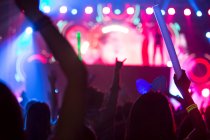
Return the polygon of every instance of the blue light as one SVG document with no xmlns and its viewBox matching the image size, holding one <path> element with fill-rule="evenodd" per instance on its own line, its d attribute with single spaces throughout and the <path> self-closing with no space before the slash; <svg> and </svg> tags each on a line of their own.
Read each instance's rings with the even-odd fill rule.
<svg viewBox="0 0 210 140">
<path fill-rule="evenodd" d="M 59 92 L 59 90 L 57 89 L 55 89 L 55 93 L 58 94 Z"/>
<path fill-rule="evenodd" d="M 150 83 L 143 79 L 137 79 L 136 81 L 136 85 L 137 91 L 141 94 L 145 94 L 151 89 L 152 85 Z"/>
<path fill-rule="evenodd" d="M 72 9 L 71 11 L 72 15 L 76 15 L 78 13 L 77 9 Z"/>
<path fill-rule="evenodd" d="M 165 15 L 165 10 L 162 9 L 161 11 L 162 15 Z"/>
<path fill-rule="evenodd" d="M 200 17 L 202 16 L 202 12 L 201 11 L 197 11 L 196 14 L 199 18 Z"/>
<path fill-rule="evenodd" d="M 25 30 L 26 34 L 30 35 L 31 33 L 32 35 L 33 31 L 32 27 L 27 27 Z"/>
<path fill-rule="evenodd" d="M 117 9 L 113 12 L 117 15 L 121 14 L 121 10 L 119 9 Z"/>
<path fill-rule="evenodd" d="M 40 3 L 39 8 L 41 11 L 45 13 L 49 13 L 51 11 L 50 4 L 50 0 L 40 0 Z"/>
</svg>

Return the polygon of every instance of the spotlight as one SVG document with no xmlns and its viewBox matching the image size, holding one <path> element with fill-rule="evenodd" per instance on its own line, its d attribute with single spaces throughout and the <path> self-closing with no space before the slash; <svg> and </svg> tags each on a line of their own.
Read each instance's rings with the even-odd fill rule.
<svg viewBox="0 0 210 140">
<path fill-rule="evenodd" d="M 186 16 L 190 16 L 191 14 L 191 10 L 188 8 L 187 7 L 184 11 L 184 15 Z"/>
<path fill-rule="evenodd" d="M 167 63 L 167 67 L 173 67 L 173 65 L 171 61 L 168 61 Z"/>
<path fill-rule="evenodd" d="M 72 15 L 76 15 L 78 13 L 77 9 L 72 9 L 71 11 Z"/>
<path fill-rule="evenodd" d="M 127 14 L 130 15 L 134 14 L 135 11 L 133 7 L 128 7 L 127 10 Z"/>
<path fill-rule="evenodd" d="M 103 10 L 103 14 L 107 15 L 108 14 L 110 13 L 110 8 L 108 7 L 104 7 Z"/>
<path fill-rule="evenodd" d="M 149 15 L 153 14 L 154 10 L 153 12 L 153 8 L 149 7 L 147 8 L 146 9 L 146 13 Z"/>
<path fill-rule="evenodd" d="M 43 8 L 43 12 L 46 13 L 50 13 L 51 9 L 50 6 L 44 6 Z"/>
<path fill-rule="evenodd" d="M 113 12 L 117 15 L 120 15 L 121 14 L 121 10 L 119 9 L 117 9 Z"/>
<path fill-rule="evenodd" d="M 210 39 L 210 32 L 207 32 L 206 35 L 207 38 Z"/>
<path fill-rule="evenodd" d="M 60 9 L 60 13 L 63 14 L 67 13 L 68 9 L 66 6 L 61 6 Z"/>
<path fill-rule="evenodd" d="M 88 5 L 85 9 L 85 13 L 88 14 L 92 14 L 93 12 L 93 8 L 89 6 Z"/>
<path fill-rule="evenodd" d="M 203 97 L 207 98 L 208 96 L 209 98 L 210 92 L 208 88 L 204 88 L 201 92 Z"/>
<path fill-rule="evenodd" d="M 208 15 L 210 15 L 210 8 L 208 11 Z"/>
<path fill-rule="evenodd" d="M 32 35 L 33 31 L 32 27 L 27 27 L 25 30 L 26 34 L 30 35 L 31 33 Z"/>
<path fill-rule="evenodd" d="M 196 14 L 199 18 L 200 17 L 202 16 L 202 12 L 201 11 L 197 11 Z"/>
<path fill-rule="evenodd" d="M 168 14 L 171 15 L 175 15 L 176 12 L 174 8 L 169 8 L 168 10 Z"/>
<path fill-rule="evenodd" d="M 162 15 L 165 15 L 165 10 L 161 10 Z"/>
</svg>

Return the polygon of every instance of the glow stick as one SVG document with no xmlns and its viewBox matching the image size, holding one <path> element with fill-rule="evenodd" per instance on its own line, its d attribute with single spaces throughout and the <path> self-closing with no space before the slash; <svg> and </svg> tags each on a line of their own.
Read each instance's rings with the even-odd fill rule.
<svg viewBox="0 0 210 140">
<path fill-rule="evenodd" d="M 81 51 L 81 33 L 79 32 L 78 31 L 76 35 L 77 39 L 77 43 L 78 55 L 79 59 L 82 60 Z"/>
<path fill-rule="evenodd" d="M 165 22 L 162 15 L 161 11 L 158 5 L 154 5 L 156 6 L 153 6 L 154 13 L 160 29 L 166 45 L 169 55 L 173 65 L 173 67 L 178 79 L 180 78 L 182 73 L 178 58 L 177 57 L 174 47 L 174 46 L 170 37 L 170 35 Z"/>
</svg>

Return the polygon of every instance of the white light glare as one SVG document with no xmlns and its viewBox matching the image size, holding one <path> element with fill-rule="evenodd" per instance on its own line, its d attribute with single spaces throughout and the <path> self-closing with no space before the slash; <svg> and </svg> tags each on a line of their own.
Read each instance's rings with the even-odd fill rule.
<svg viewBox="0 0 210 140">
<path fill-rule="evenodd" d="M 33 31 L 32 27 L 27 27 L 25 30 L 26 34 L 32 34 L 33 32 Z"/>
<path fill-rule="evenodd" d="M 209 89 L 205 88 L 202 90 L 202 96 L 207 98 L 208 96 L 209 98 L 210 93 Z"/>
<path fill-rule="evenodd" d="M 206 35 L 207 38 L 210 39 L 210 32 L 207 32 Z"/>
<path fill-rule="evenodd" d="M 202 12 L 201 11 L 197 11 L 196 14 L 199 18 L 200 17 L 202 16 Z"/>
<path fill-rule="evenodd" d="M 129 31 L 129 29 L 123 26 L 119 25 L 110 25 L 102 28 L 102 32 L 105 34 L 111 32 L 117 32 L 128 33 Z"/>
<path fill-rule="evenodd" d="M 50 6 L 44 6 L 43 8 L 43 12 L 46 13 L 50 13 L 51 9 Z"/>
<path fill-rule="evenodd" d="M 135 11 L 133 7 L 128 7 L 127 10 L 127 14 L 130 15 L 134 14 Z"/>
<path fill-rule="evenodd" d="M 72 9 L 71 11 L 72 15 L 76 15 L 78 13 L 77 9 Z"/>
<path fill-rule="evenodd" d="M 104 15 L 105 14 L 109 14 L 110 12 L 110 8 L 108 7 L 104 7 L 103 10 Z"/>
<path fill-rule="evenodd" d="M 146 13 L 149 15 L 153 14 L 154 11 L 152 7 L 148 7 L 147 9 L 146 7 Z"/>
<path fill-rule="evenodd" d="M 64 14 L 67 13 L 68 9 L 66 6 L 61 6 L 60 9 L 60 13 Z"/>
</svg>

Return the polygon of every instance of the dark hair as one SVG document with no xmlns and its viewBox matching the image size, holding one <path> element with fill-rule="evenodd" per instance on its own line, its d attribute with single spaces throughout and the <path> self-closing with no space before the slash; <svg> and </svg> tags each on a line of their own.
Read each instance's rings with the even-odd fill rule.
<svg viewBox="0 0 210 140">
<path fill-rule="evenodd" d="M 138 139 L 145 140 L 149 139 L 162 140 L 174 140 L 175 138 L 174 121 L 168 100 L 161 94 L 156 92 L 150 91 L 150 92 L 146 94 L 141 96 L 134 104 L 130 113 L 129 123 L 127 133 L 127 140 L 140 140 Z"/>
<path fill-rule="evenodd" d="M 0 139 L 22 140 L 24 139 L 23 120 L 21 110 L 16 98 L 11 91 L 6 85 L 1 82 L 0 83 L 0 114 L 1 112 L 0 119 L 1 120 L 0 127 Z"/>
<path fill-rule="evenodd" d="M 205 116 L 205 119 L 208 130 L 210 130 L 210 106 L 207 106 L 204 116 Z"/>
<path fill-rule="evenodd" d="M 50 133 L 50 110 L 47 104 L 46 103 L 36 102 L 33 101 L 28 107 L 26 118 L 26 129 L 27 135 L 29 140 L 47 140 L 48 137 Z"/>
</svg>

